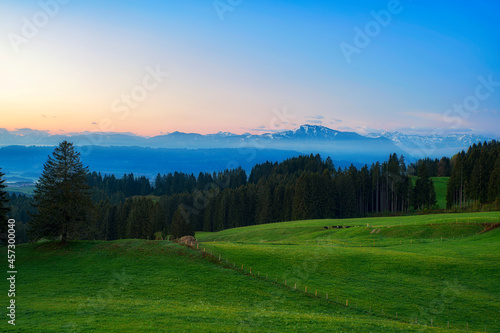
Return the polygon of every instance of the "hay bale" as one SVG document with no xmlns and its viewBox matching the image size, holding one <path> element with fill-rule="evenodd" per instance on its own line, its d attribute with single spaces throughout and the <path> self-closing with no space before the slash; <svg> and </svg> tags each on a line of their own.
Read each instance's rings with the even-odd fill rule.
<svg viewBox="0 0 500 333">
<path fill-rule="evenodd" d="M 188 245 L 194 245 L 199 244 L 193 236 L 184 236 L 179 239 L 180 244 L 181 243 L 184 243 Z"/>
</svg>

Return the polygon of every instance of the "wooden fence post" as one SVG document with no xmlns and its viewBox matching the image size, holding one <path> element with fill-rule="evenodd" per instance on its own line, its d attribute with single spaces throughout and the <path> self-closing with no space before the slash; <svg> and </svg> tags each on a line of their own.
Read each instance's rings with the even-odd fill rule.
<svg viewBox="0 0 500 333">
<path fill-rule="evenodd" d="M 326 298 L 328 301 L 328 293 L 326 293 Z"/>
</svg>

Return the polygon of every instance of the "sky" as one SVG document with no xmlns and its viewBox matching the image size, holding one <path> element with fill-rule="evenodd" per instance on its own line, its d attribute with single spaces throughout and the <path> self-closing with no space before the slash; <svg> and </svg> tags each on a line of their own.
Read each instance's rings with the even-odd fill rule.
<svg viewBox="0 0 500 333">
<path fill-rule="evenodd" d="M 3 0 L 0 7 L 0 127 L 9 130 L 28 128 L 47 131 L 53 134 L 89 131 L 110 132 L 127 132 L 145 136 L 152 136 L 177 131 L 207 134 L 216 132 L 257 133 L 292 129 L 306 123 L 326 126 L 332 129 L 362 133 L 392 131 L 416 134 L 463 132 L 500 136 L 500 6 L 499 1 L 350 1 L 176 0 L 151 1 Z"/>
</svg>

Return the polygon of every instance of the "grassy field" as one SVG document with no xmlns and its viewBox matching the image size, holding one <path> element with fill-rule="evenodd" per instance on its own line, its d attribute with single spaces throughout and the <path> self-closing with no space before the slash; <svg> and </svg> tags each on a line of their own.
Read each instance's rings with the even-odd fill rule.
<svg viewBox="0 0 500 333">
<path fill-rule="evenodd" d="M 437 205 L 442 209 L 446 209 L 446 202 L 447 186 L 449 178 L 450 177 L 432 177 L 436 194 L 437 201 Z"/>
<path fill-rule="evenodd" d="M 41 332 L 127 331 L 202 332 L 463 332 L 468 322 L 470 332 L 483 332 L 486 324 L 489 332 L 500 331 L 498 320 L 500 294 L 498 289 L 500 249 L 500 228 L 482 234 L 486 222 L 499 222 L 500 213 L 465 214 L 343 220 L 300 221 L 227 230 L 219 233 L 201 233 L 197 236 L 204 241 L 198 250 L 167 241 L 125 240 L 109 242 L 75 242 L 65 245 L 50 243 L 19 245 L 16 250 L 17 279 L 16 284 L 16 327 L 8 325 L 6 317 L 0 325 L 0 331 Z M 358 225 L 348 229 L 323 230 L 323 225 Z M 5 291 L 0 297 L 2 305 L 8 303 Z M 6 259 L 6 248 L 1 248 L 1 255 Z M 419 325 L 409 324 L 417 316 Z M 446 321 L 450 321 L 451 329 L 445 329 Z M 227 242 L 208 242 L 217 239 Z M 439 234 L 446 234 L 442 242 Z"/>
<path fill-rule="evenodd" d="M 92 331 L 115 332 L 187 332 L 323 332 L 327 331 L 344 332 L 419 332 L 422 327 L 388 319 L 382 316 L 371 316 L 355 309 L 337 305 L 249 275 L 216 262 L 202 253 L 174 243 L 163 241 L 126 240 L 110 242 L 77 242 L 62 246 L 56 243 L 18 246 L 17 263 L 18 276 L 16 290 L 17 317 L 15 327 L 8 325 L 5 319 L 0 325 L 0 331 L 37 332 L 81 332 Z M 7 304 L 6 293 L 2 293 L 2 304 Z M 435 328 L 432 332 L 445 332 Z"/>
<path fill-rule="evenodd" d="M 319 295 L 344 303 L 348 300 L 350 304 L 361 309 L 393 316 L 407 320 L 417 317 L 421 323 L 445 326 L 450 322 L 451 327 L 482 331 L 486 325 L 490 332 L 499 332 L 500 294 L 498 283 L 500 276 L 500 229 L 484 232 L 485 228 L 500 221 L 500 212 L 488 213 L 453 214 L 361 219 L 301 221 L 257 226 L 228 230 L 217 233 L 200 233 L 196 236 L 203 241 L 202 246 L 234 263 L 240 268 L 242 263 L 247 270 L 251 267 L 254 273 L 265 274 L 280 281 L 301 290 L 318 291 Z M 353 228 L 324 230 L 323 226 L 345 225 Z"/>
</svg>

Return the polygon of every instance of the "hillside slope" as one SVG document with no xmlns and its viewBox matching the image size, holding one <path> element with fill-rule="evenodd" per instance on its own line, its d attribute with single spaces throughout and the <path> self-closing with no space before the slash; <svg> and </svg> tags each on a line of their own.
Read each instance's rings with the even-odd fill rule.
<svg viewBox="0 0 500 333">
<path fill-rule="evenodd" d="M 498 282 L 500 278 L 500 227 L 489 231 L 491 224 L 500 223 L 500 212 L 486 213 L 452 214 L 381 218 L 300 221 L 263 225 L 227 230 L 217 233 L 201 233 L 196 235 L 207 250 L 260 273 L 267 274 L 302 290 L 308 289 L 325 297 L 327 292 L 330 298 L 354 305 L 361 309 L 400 318 L 409 321 L 416 318 L 423 324 L 446 327 L 465 329 L 469 324 L 469 331 L 484 331 L 486 325 L 488 333 L 500 331 L 500 322 L 497 317 L 500 311 Z M 333 226 L 352 226 L 346 229 L 332 229 Z M 331 227 L 325 231 L 324 226 Z"/>
<path fill-rule="evenodd" d="M 8 325 L 5 319 L 0 325 L 0 331 L 37 332 L 78 332 L 89 331 L 112 332 L 183 332 L 187 331 L 204 332 L 343 332 L 347 331 L 364 332 L 418 332 L 423 326 L 412 325 L 378 316 L 370 316 L 353 308 L 347 308 L 315 298 L 263 279 L 247 275 L 203 257 L 203 253 L 171 242 L 125 240 L 112 242 L 77 242 L 62 246 L 57 243 L 33 244 L 17 246 L 17 263 L 18 277 L 16 289 L 17 318 L 15 327 Z M 2 293 L 1 304 L 7 304 L 6 293 Z M 1 248 L 1 255 L 6 257 L 6 248 Z M 445 332 L 440 329 L 432 329 L 431 332 Z"/>
</svg>

